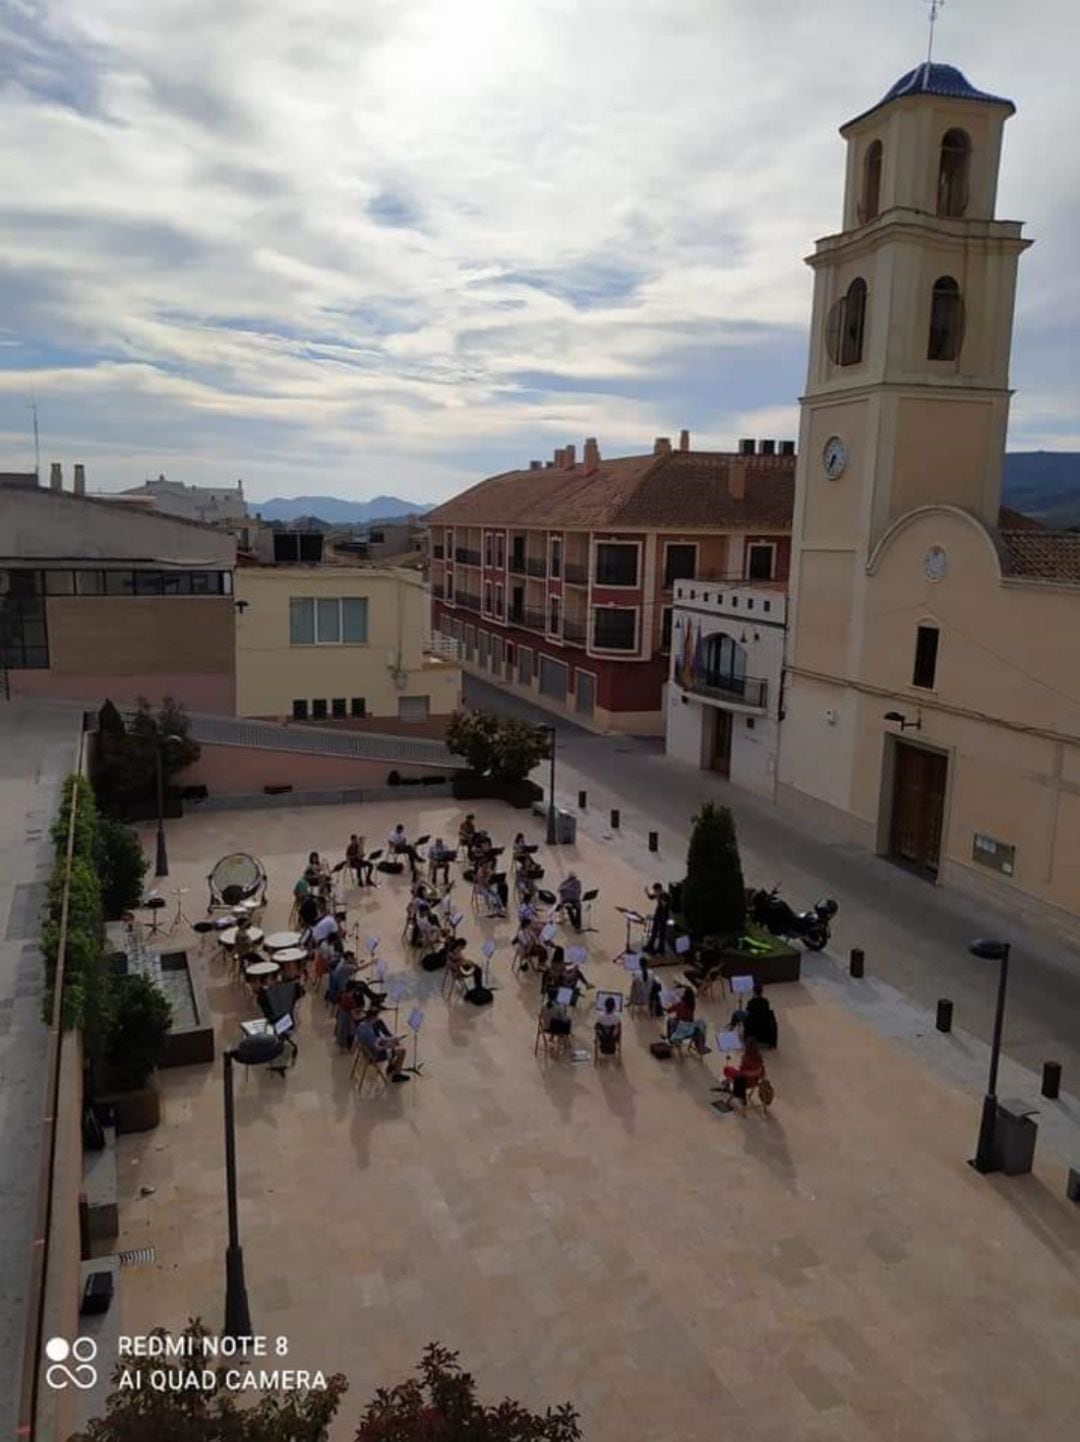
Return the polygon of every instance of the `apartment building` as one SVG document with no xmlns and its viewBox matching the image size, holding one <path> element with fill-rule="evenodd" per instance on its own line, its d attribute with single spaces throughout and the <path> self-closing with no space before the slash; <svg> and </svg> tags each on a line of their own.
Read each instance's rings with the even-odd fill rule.
<svg viewBox="0 0 1080 1442">
<path fill-rule="evenodd" d="M 466 669 L 598 730 L 661 735 L 664 729 L 664 694 L 672 642 L 674 586 L 683 579 L 785 581 L 788 573 L 795 467 L 795 443 L 743 440 L 736 453 L 694 451 L 684 430 L 677 448 L 661 436 L 648 454 L 602 459 L 596 439 L 586 440 L 580 461 L 573 445 L 556 450 L 551 461 L 486 479 L 427 515 L 433 628 L 456 639 Z"/>
</svg>

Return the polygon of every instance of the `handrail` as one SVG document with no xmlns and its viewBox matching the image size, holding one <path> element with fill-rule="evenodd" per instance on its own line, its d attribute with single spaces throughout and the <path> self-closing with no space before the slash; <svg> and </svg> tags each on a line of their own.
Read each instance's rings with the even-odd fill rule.
<svg viewBox="0 0 1080 1442">
<path fill-rule="evenodd" d="M 42 1142 L 39 1153 L 37 1195 L 31 1254 L 16 1438 L 34 1439 L 36 1433 L 45 1315 L 50 1236 L 52 1224 L 56 1153 L 56 1113 L 59 1090 L 63 1035 L 62 1019 L 68 915 L 76 822 L 80 787 L 72 786 L 65 856 L 65 869 L 46 1059 L 46 1086 L 41 1125 Z M 84 768 L 85 730 L 79 737 L 74 775 L 81 778 Z"/>
</svg>

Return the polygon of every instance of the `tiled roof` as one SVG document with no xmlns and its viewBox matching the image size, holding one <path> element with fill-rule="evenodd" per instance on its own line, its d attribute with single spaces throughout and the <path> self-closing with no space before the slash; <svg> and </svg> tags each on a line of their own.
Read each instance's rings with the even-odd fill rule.
<svg viewBox="0 0 1080 1442">
<path fill-rule="evenodd" d="M 1001 530 L 997 537 L 1003 572 L 1005 576 L 1080 586 L 1080 533 L 1044 530 Z"/>
<path fill-rule="evenodd" d="M 891 101 L 915 94 L 933 95 L 951 99 L 968 100 L 1007 106 L 1012 114 L 1016 108 L 1011 100 L 981 91 L 972 85 L 958 68 L 945 64 L 924 62 L 902 76 L 877 103 L 847 123 L 843 128 L 862 120 Z"/>
<path fill-rule="evenodd" d="M 1042 521 L 1006 506 L 1001 506 L 999 510 L 998 527 L 1000 531 L 1045 531 L 1049 529 Z"/>
<path fill-rule="evenodd" d="M 733 528 L 790 530 L 793 510 L 795 456 L 745 457 L 730 454 L 674 450 L 668 454 L 625 457 L 602 461 L 590 475 L 583 464 L 508 472 L 482 481 L 429 513 L 424 519 L 428 524 L 442 524 L 594 529 L 648 529 L 659 528 L 725 530 Z M 730 493 L 732 471 L 741 468 L 745 478 L 745 494 L 739 499 Z"/>
</svg>

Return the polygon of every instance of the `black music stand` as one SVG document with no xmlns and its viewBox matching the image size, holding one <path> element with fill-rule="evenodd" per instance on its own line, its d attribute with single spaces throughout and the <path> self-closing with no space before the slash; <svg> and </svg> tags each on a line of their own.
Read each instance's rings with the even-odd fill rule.
<svg viewBox="0 0 1080 1442">
<path fill-rule="evenodd" d="M 618 962 L 624 954 L 635 951 L 632 942 L 632 929 L 636 924 L 643 927 L 647 924 L 645 916 L 630 908 L 617 906 L 616 910 L 623 915 L 626 926 L 626 939 L 624 949 L 618 954 L 612 958 L 612 962 Z"/>
<path fill-rule="evenodd" d="M 583 922 L 581 929 L 583 933 L 599 931 L 591 925 L 592 905 L 599 895 L 598 887 L 584 892 L 581 899 L 583 911 Z M 588 912 L 584 911 L 587 906 Z"/>
</svg>

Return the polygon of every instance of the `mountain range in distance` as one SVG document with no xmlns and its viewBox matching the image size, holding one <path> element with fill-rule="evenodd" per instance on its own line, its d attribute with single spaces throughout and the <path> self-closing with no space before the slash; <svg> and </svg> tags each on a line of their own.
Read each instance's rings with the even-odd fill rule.
<svg viewBox="0 0 1080 1442">
<path fill-rule="evenodd" d="M 314 517 L 335 524 L 364 524 L 422 514 L 431 509 L 430 505 L 403 500 L 392 496 L 379 496 L 367 501 L 355 501 L 334 497 L 309 495 L 292 498 L 275 498 L 265 502 L 252 502 L 249 507 L 265 521 L 289 521 L 304 517 Z"/>
<path fill-rule="evenodd" d="M 1062 529 L 1080 525 L 1080 452 L 1055 452 L 1034 451 L 1006 453 L 1005 460 L 1003 501 L 1009 506 L 1041 521 L 1050 527 Z M 407 501 L 391 496 L 380 496 L 368 501 L 352 501 L 336 497 L 302 496 L 294 498 L 276 498 L 264 503 L 253 503 L 253 509 L 265 520 L 287 521 L 313 516 L 331 524 L 365 524 L 427 513 L 434 505 Z"/>
</svg>

